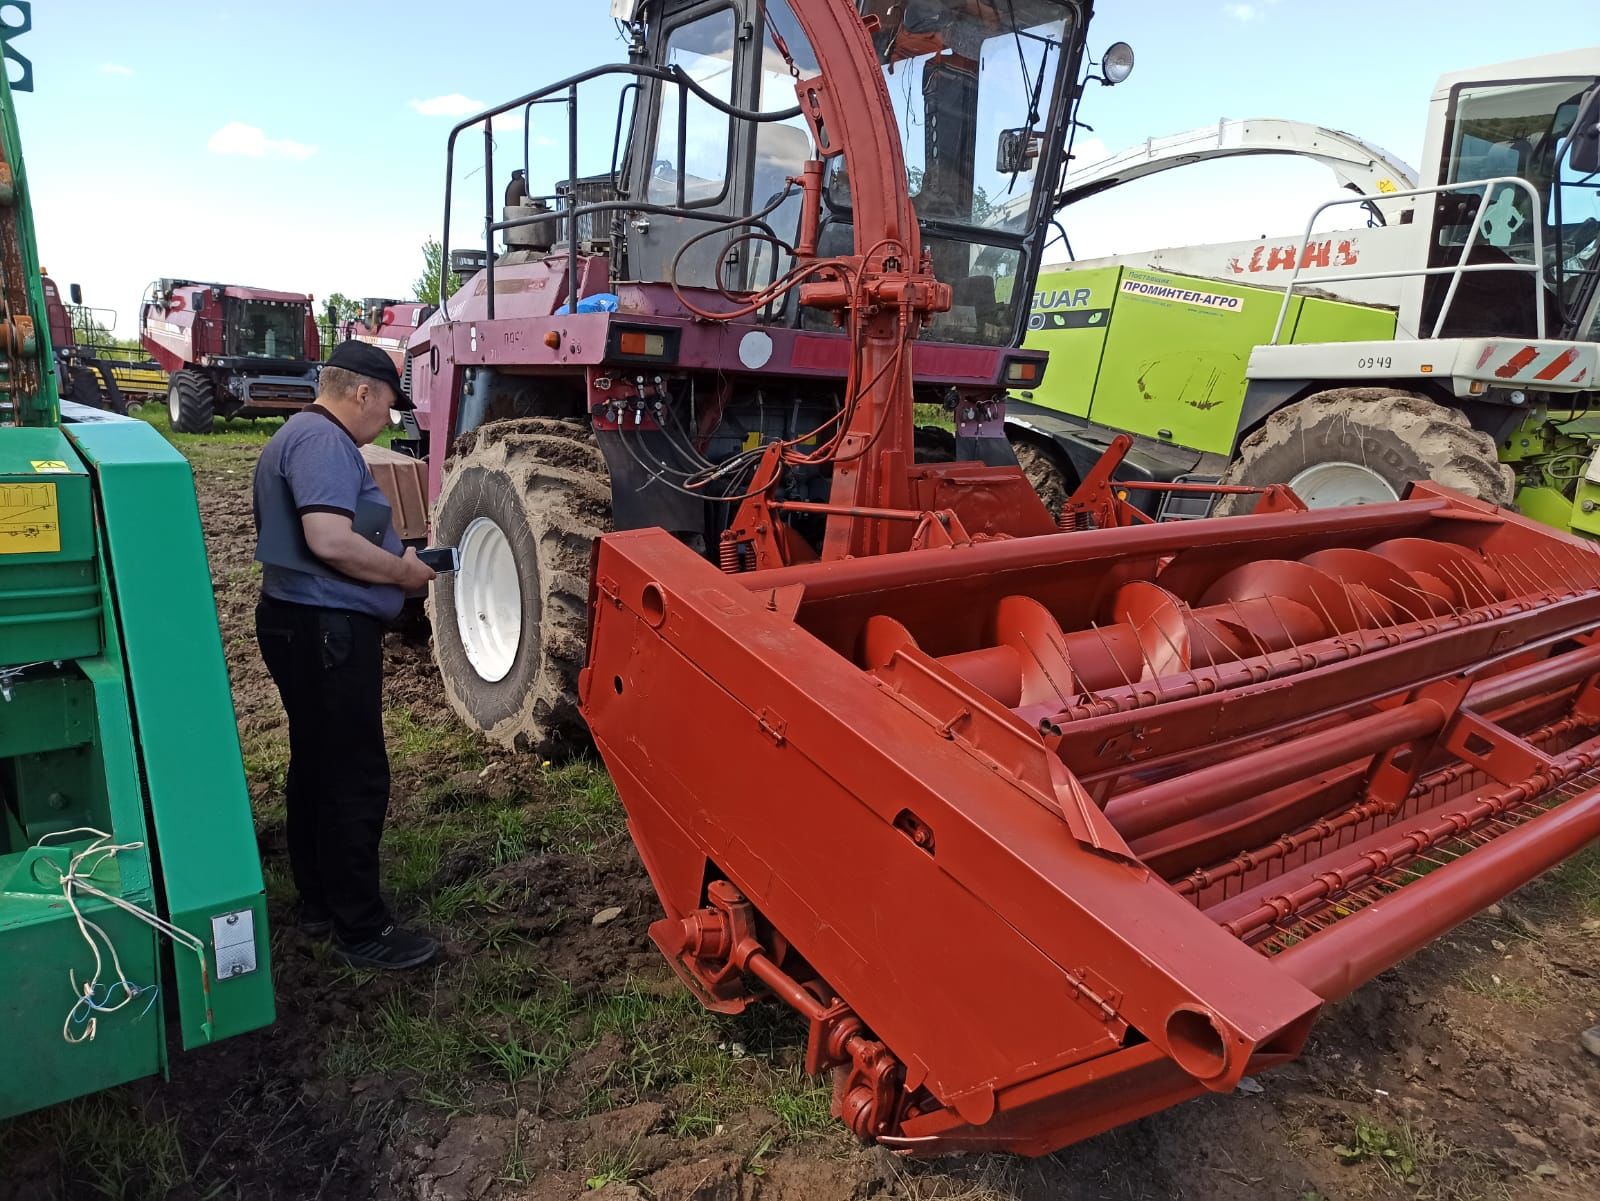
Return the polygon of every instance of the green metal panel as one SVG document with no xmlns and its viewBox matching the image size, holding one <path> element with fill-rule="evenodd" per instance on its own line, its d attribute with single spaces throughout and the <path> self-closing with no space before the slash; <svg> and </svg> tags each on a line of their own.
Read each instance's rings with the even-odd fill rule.
<svg viewBox="0 0 1600 1201">
<path fill-rule="evenodd" d="M 53 428 L 10 428 L 0 433 L 0 666 L 89 656 L 99 652 L 101 639 L 99 591 L 94 563 L 95 545 L 90 478 L 65 437 Z"/>
<path fill-rule="evenodd" d="M 150 841 L 115 628 L 108 622 L 104 651 L 43 677 L 16 682 L 9 703 L 0 697 L 0 719 L 8 733 L 0 748 L 0 765 L 12 794 L 0 843 L 0 961 L 9 967 L 0 1004 L 0 1118 L 165 1070 L 164 1008 L 154 990 L 115 1013 L 98 1018 L 94 1040 L 71 1044 L 63 1037 L 63 1025 L 75 1001 L 73 974 L 80 986 L 93 975 L 93 956 L 61 893 L 59 878 L 71 854 L 89 844 L 87 838 L 43 848 L 36 845 L 43 835 L 85 826 L 111 834 L 116 843 L 137 844 L 94 873 L 96 885 L 145 910 L 157 909 Z M 81 911 L 109 935 L 129 982 L 143 989 L 160 986 L 158 939 L 149 926 L 103 901 L 84 897 Z M 109 592 L 101 572 L 100 604 L 109 606 Z M 108 962 L 100 998 L 115 979 Z M 9 439 L 22 431 L 3 430 L 0 438 Z M 86 1022 L 77 1022 L 73 1032 L 84 1033 Z"/>
<path fill-rule="evenodd" d="M 1025 347 L 1050 351 L 1052 361 L 1043 386 L 1025 399 L 1108 426 L 1198 449 L 1227 455 L 1232 450 L 1245 390 L 1245 373 L 1252 348 L 1269 341 L 1283 300 L 1281 290 L 1138 269 L 1111 267 L 1043 275 Z M 1395 320 L 1392 311 L 1299 296 L 1289 304 L 1285 339 L 1300 342 L 1392 338 Z"/>
<path fill-rule="evenodd" d="M 69 969 L 81 983 L 93 973 L 92 955 L 57 892 L 54 901 L 41 897 L 32 906 L 51 915 L 48 919 L 0 924 L 0 956 L 8 964 L 27 965 L 26 970 L 7 971 L 5 996 L 0 997 L 0 1021 L 7 1045 L 0 1053 L 0 1119 L 155 1074 L 164 1069 L 164 1015 L 159 994 L 137 997 L 120 1012 L 100 1018 L 93 1042 L 67 1043 L 61 1030 L 74 997 Z M 125 973 L 137 982 L 150 983 L 158 979 L 156 938 L 148 926 L 102 902 L 85 906 L 86 916 L 102 927 L 117 947 Z M 22 898 L 0 892 L 0 911 L 22 908 Z"/>
<path fill-rule="evenodd" d="M 1036 391 L 1021 394 L 1025 400 L 1086 418 L 1094 394 L 1121 269 L 1113 267 L 1041 274 L 1033 300 L 1025 347 L 1049 350 L 1051 358 L 1045 380 Z"/>
<path fill-rule="evenodd" d="M 1257 288 L 1127 268 L 1120 283 L 1113 312 L 1112 327 L 1090 416 L 1097 423 L 1169 440 L 1180 445 L 1225 454 L 1231 452 L 1245 390 L 1245 372 L 1252 347 L 1270 340 L 1280 303 L 1280 294 Z"/>
<path fill-rule="evenodd" d="M 1515 504 L 1519 512 L 1532 519 L 1561 530 L 1567 530 L 1574 515 L 1573 502 L 1555 488 L 1544 486 L 1518 488 L 1515 498 Z"/>
<path fill-rule="evenodd" d="M 1298 344 L 1331 343 L 1354 341 L 1391 341 L 1395 338 L 1397 317 L 1395 310 L 1307 296 L 1299 307 L 1296 320 L 1286 326 L 1285 340 Z"/>
<path fill-rule="evenodd" d="M 66 431 L 95 472 L 99 488 L 100 513 L 161 869 L 168 919 L 212 946 L 212 918 L 242 911 L 253 915 L 256 969 L 240 977 L 218 976 L 214 947 L 207 953 L 211 976 L 210 1011 L 192 955 L 175 952 L 183 1043 L 187 1047 L 268 1024 L 274 1016 L 263 887 L 231 696 L 191 471 L 186 461 L 147 424 L 131 421 L 66 427 Z"/>
</svg>

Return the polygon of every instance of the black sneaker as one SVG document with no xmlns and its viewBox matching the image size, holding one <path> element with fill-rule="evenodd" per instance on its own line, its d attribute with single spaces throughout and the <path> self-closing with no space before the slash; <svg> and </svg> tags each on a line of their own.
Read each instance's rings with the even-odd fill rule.
<svg viewBox="0 0 1600 1201">
<path fill-rule="evenodd" d="M 401 970 L 421 966 L 431 960 L 438 951 L 438 942 L 424 934 L 391 925 L 380 933 L 352 943 L 347 943 L 336 937 L 334 941 L 334 956 L 353 967 L 384 970 Z"/>
<path fill-rule="evenodd" d="M 325 911 L 302 903 L 297 914 L 295 924 L 300 931 L 309 937 L 318 939 L 328 937 L 332 932 L 332 921 Z"/>
</svg>

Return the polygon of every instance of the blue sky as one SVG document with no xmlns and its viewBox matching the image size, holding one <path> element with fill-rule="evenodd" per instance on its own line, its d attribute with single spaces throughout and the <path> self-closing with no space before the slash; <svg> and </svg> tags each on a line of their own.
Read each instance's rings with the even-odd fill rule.
<svg viewBox="0 0 1600 1201">
<path fill-rule="evenodd" d="M 404 296 L 420 267 L 419 245 L 441 224 L 446 135 L 459 116 L 623 54 L 603 0 L 344 3 L 213 1 L 173 8 L 100 0 L 34 0 L 34 29 L 19 44 L 35 63 L 36 91 L 17 100 L 44 264 L 60 281 L 82 283 L 89 303 L 118 310 L 121 330 L 130 329 L 143 285 L 159 276 L 180 274 L 329 294 Z M 1254 0 L 1244 3 L 1106 0 L 1090 30 L 1093 49 L 1122 38 L 1134 44 L 1138 61 L 1132 79 L 1115 89 L 1091 88 L 1081 115 L 1095 130 L 1083 143 L 1091 155 L 1228 117 L 1292 116 L 1353 131 L 1415 164 L 1421 152 L 1426 102 L 1435 77 L 1447 70 L 1573 47 L 1594 15 L 1593 0 L 1460 0 L 1454 4 Z M 1309 197 L 1329 191 L 1320 168 L 1281 162 L 1220 164 L 1143 183 L 1082 207 L 1071 223 L 1079 254 L 1101 253 L 1297 230 Z M 603 137 L 585 137 L 586 170 L 610 158 L 609 114 Z M 540 120 L 530 136 L 547 157 L 565 130 Z M 457 186 L 481 205 L 482 177 L 463 175 Z M 520 151 L 521 130 L 506 129 L 500 144 Z"/>
</svg>

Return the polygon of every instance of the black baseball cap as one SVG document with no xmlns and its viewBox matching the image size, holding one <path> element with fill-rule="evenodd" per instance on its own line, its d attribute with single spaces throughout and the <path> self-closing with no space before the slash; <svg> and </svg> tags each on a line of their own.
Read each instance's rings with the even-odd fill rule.
<svg viewBox="0 0 1600 1201">
<path fill-rule="evenodd" d="M 350 340 L 339 344 L 323 365 L 342 369 L 388 385 L 396 398 L 391 407 L 400 411 L 411 411 L 414 405 L 402 388 L 400 377 L 388 353 L 376 346 L 356 340 Z"/>
</svg>

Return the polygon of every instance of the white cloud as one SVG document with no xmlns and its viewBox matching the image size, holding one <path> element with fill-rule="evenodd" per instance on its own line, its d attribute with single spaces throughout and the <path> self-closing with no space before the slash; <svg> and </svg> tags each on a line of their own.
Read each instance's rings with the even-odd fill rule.
<svg viewBox="0 0 1600 1201">
<path fill-rule="evenodd" d="M 449 117 L 457 120 L 477 114 L 490 106 L 484 102 L 460 93 L 450 93 L 423 99 L 413 99 L 408 102 L 411 109 L 421 115 L 429 117 Z M 493 120 L 495 130 L 508 131 L 520 129 L 523 122 L 523 114 L 519 109 L 496 116 Z"/>
<path fill-rule="evenodd" d="M 270 139 L 261 128 L 235 121 L 223 126 L 212 135 L 206 148 L 214 154 L 253 157 L 278 157 L 299 160 L 308 159 L 317 152 L 317 147 L 289 139 Z"/>
<path fill-rule="evenodd" d="M 1228 15 L 1241 22 L 1249 22 L 1262 18 L 1270 7 L 1278 2 L 1275 0 L 1260 0 L 1253 3 L 1230 3 L 1222 5 L 1222 10 Z"/>
<path fill-rule="evenodd" d="M 135 74 L 134 69 L 125 65 L 107 62 L 100 65 L 98 69 L 101 74 L 115 76 L 130 77 Z"/>
<path fill-rule="evenodd" d="M 481 111 L 488 107 L 484 102 L 468 97 L 460 93 L 450 93 L 421 100 L 413 99 L 409 102 L 412 109 L 423 116 L 447 116 L 459 118 L 468 116 Z"/>
</svg>

